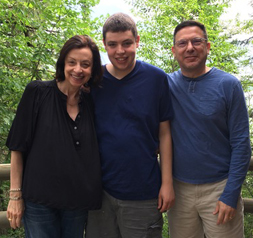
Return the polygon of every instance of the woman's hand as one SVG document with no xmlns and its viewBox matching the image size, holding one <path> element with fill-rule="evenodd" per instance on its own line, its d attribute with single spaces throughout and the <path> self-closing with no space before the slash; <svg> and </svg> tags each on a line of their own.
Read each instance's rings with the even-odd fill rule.
<svg viewBox="0 0 253 238">
<path fill-rule="evenodd" d="M 23 215 L 24 211 L 24 201 L 22 198 L 18 200 L 9 200 L 9 202 L 7 210 L 7 219 L 9 220 L 11 228 L 15 229 L 20 227 L 21 225 L 21 219 Z M 12 196 L 11 194 L 10 197 Z"/>
</svg>

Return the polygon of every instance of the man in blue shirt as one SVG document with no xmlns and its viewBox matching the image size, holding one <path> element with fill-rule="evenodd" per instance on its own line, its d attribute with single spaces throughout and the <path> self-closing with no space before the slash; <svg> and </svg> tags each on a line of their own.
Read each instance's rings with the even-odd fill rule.
<svg viewBox="0 0 253 238">
<path fill-rule="evenodd" d="M 180 67 L 179 71 L 169 74 L 169 81 L 171 89 L 174 112 L 174 117 L 171 123 L 173 144 L 173 171 L 176 202 L 174 207 L 170 209 L 168 213 L 171 238 L 204 238 L 204 233 L 207 238 L 243 238 L 243 204 L 240 196 L 241 188 L 247 172 L 251 154 L 249 135 L 249 126 L 247 109 L 242 88 L 239 80 L 233 76 L 216 68 L 210 68 L 206 66 L 206 60 L 210 49 L 210 45 L 204 25 L 195 21 L 184 21 L 176 27 L 174 33 L 174 44 L 172 48 L 172 52 Z"/>
<path fill-rule="evenodd" d="M 172 109 L 167 74 L 160 69 L 144 62 L 135 59 L 140 38 L 137 33 L 136 24 L 127 14 L 117 13 L 108 18 L 103 27 L 103 42 L 111 63 L 104 66 L 104 72 L 102 86 L 91 91 L 95 106 L 95 121 L 101 159 L 104 194 L 101 211 L 89 212 L 86 234 L 86 238 L 140 238 L 145 237 L 162 238 L 162 213 L 168 210 L 174 203 L 174 194 L 172 178 L 172 148 L 169 121 L 172 117 Z M 160 155 L 160 167 L 157 158 L 158 148 Z"/>
</svg>

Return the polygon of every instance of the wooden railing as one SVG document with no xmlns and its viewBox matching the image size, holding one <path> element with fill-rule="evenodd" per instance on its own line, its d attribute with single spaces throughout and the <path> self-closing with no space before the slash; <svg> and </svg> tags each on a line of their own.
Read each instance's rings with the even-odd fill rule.
<svg viewBox="0 0 253 238">
<path fill-rule="evenodd" d="M 10 164 L 0 164 L 0 181 L 7 180 L 9 180 L 10 176 Z M 253 199 L 247 198 L 243 198 L 244 204 L 244 212 L 247 213 L 253 213 Z M 9 228 L 9 222 L 6 217 L 6 211 L 0 211 L 0 227 L 3 228 Z M 253 158 L 252 156 L 250 163 L 249 171 L 253 171 Z"/>
</svg>

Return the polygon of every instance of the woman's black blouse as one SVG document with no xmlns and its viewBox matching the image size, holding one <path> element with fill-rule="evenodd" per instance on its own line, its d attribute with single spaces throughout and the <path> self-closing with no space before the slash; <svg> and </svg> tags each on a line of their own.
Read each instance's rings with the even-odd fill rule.
<svg viewBox="0 0 253 238">
<path fill-rule="evenodd" d="M 101 205 L 101 195 L 102 191 L 99 153 L 93 119 L 93 111 L 90 96 L 80 91 L 80 100 L 79 107 L 80 111 L 75 121 L 71 119 L 67 112 L 66 105 L 67 96 L 59 90 L 55 80 L 51 81 L 33 81 L 27 85 L 17 110 L 16 116 L 13 122 L 6 144 L 10 150 L 23 152 L 24 168 L 22 190 L 22 194 L 25 200 L 51 207 L 61 209 L 99 209 Z"/>
</svg>

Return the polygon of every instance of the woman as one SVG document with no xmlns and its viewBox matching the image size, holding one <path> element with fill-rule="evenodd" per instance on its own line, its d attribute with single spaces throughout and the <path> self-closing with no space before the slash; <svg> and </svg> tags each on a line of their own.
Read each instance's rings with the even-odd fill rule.
<svg viewBox="0 0 253 238">
<path fill-rule="evenodd" d="M 12 228 L 16 228 L 20 226 L 22 215 L 27 238 L 62 237 L 81 238 L 83 236 L 88 210 L 100 209 L 101 203 L 101 173 L 97 142 L 93 122 L 93 114 L 90 97 L 83 92 L 82 86 L 87 83 L 91 86 L 99 85 L 102 77 L 101 61 L 98 48 L 89 36 L 76 35 L 68 40 L 61 50 L 56 66 L 56 78 L 51 81 L 33 81 L 27 85 L 21 100 L 6 143 L 11 152 L 11 158 L 10 199 L 7 211 L 7 216 Z"/>
</svg>

